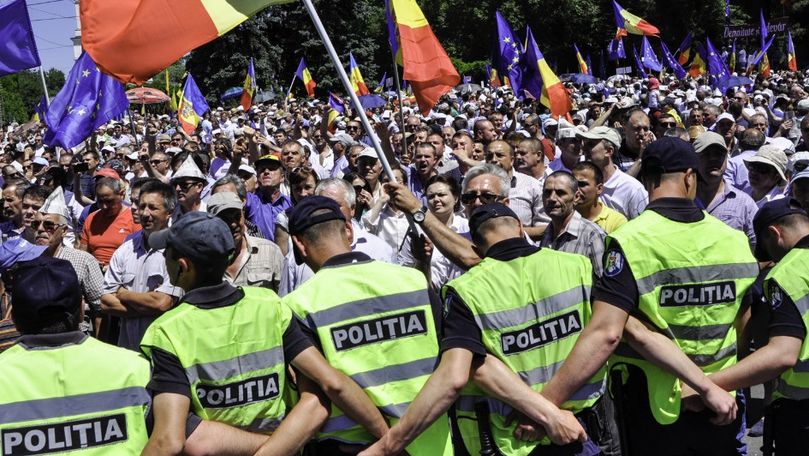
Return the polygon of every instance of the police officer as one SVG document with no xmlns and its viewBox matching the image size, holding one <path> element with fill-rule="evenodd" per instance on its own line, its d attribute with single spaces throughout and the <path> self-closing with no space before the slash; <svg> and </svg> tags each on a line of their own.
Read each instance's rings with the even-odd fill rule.
<svg viewBox="0 0 809 456">
<path fill-rule="evenodd" d="M 316 274 L 283 299 L 302 322 L 306 331 L 312 334 L 330 364 L 356 381 L 390 421 L 397 422 L 433 371 L 438 353 L 438 327 L 436 315 L 440 315 L 440 304 L 423 274 L 416 270 L 372 260 L 369 256 L 351 249 L 353 227 L 334 200 L 321 196 L 312 196 L 302 199 L 289 214 L 289 229 L 297 262 L 305 262 Z M 370 435 L 345 415 L 341 406 L 335 403 L 330 417 L 321 430 L 312 449 L 317 454 L 342 454 L 343 444 L 365 445 L 382 437 Z M 436 422 L 406 448 L 411 456 L 451 454 L 448 422 L 445 418 Z"/>
<path fill-rule="evenodd" d="M 492 203 L 475 208 L 470 219 L 470 229 L 476 249 L 484 260 L 465 274 L 447 284 L 444 289 L 444 332 L 439 366 L 399 423 L 393 426 L 387 435 L 368 450 L 367 455 L 395 454 L 414 436 L 453 404 L 456 398 L 456 432 L 463 438 L 456 454 L 526 455 L 531 454 L 601 454 L 597 445 L 587 439 L 582 426 L 570 412 L 560 410 L 536 393 L 554 374 L 589 319 L 589 292 L 592 279 L 592 267 L 586 257 L 531 246 L 525 239 L 523 229 L 516 214 L 502 203 Z M 605 372 L 602 368 L 563 407 L 586 415 L 603 393 Z M 526 441 L 509 418 L 513 406 L 544 427 L 550 437 L 542 442 Z M 492 358 L 498 359 L 501 367 L 475 373 L 476 384 L 468 384 L 470 369 L 484 361 L 487 366 Z"/>
<path fill-rule="evenodd" d="M 779 456 L 804 455 L 809 444 L 809 368 L 809 351 L 806 340 L 806 332 L 809 304 L 809 215 L 792 200 L 785 198 L 768 203 L 759 210 L 754 220 L 757 239 L 756 256 L 759 261 L 776 261 L 777 265 L 768 272 L 764 284 L 764 291 L 768 305 L 753 307 L 753 326 L 766 328 L 766 337 L 754 352 L 729 368 L 710 376 L 711 380 L 727 390 L 739 389 L 775 379 L 773 398 L 764 426 L 773 431 L 764 434 L 773 435 Z"/>
<path fill-rule="evenodd" d="M 41 257 L 21 263 L 4 274 L 11 274 L 13 306 L 12 317 L 17 328 L 23 335 L 17 344 L 0 355 L 0 364 L 6 380 L 0 390 L 0 453 L 4 455 L 23 455 L 47 453 L 96 454 L 139 454 L 147 441 L 146 415 L 150 405 L 150 398 L 146 388 L 150 373 L 148 362 L 136 353 L 109 345 L 89 337 L 78 330 L 81 319 L 81 294 L 77 275 L 68 261 L 49 257 Z"/>
<path fill-rule="evenodd" d="M 595 284 L 593 292 L 593 316 L 564 365 L 542 393 L 558 404 L 570 397 L 599 369 L 615 349 L 617 356 L 609 363 L 615 374 L 611 387 L 624 391 L 627 402 L 618 404 L 626 438 L 624 442 L 630 455 L 707 454 L 736 454 L 736 436 L 743 413 L 738 414 L 734 399 L 705 377 L 736 363 L 736 327 L 743 323 L 742 298 L 759 271 L 743 233 L 731 228 L 697 208 L 695 204 L 698 162 L 695 151 L 690 144 L 677 138 L 663 138 L 650 144 L 644 152 L 641 169 L 641 181 L 649 192 L 651 203 L 641 215 L 607 237 L 603 277 Z M 716 416 L 708 411 L 680 413 L 679 384 L 676 376 L 693 386 Z M 679 348 L 674 355 L 659 356 L 654 349 L 667 338 L 673 340 Z M 630 313 L 637 315 L 652 331 L 635 319 L 627 319 Z M 622 334 L 634 347 L 620 342 Z M 672 376 L 657 366 L 661 366 L 677 375 Z"/>
<path fill-rule="evenodd" d="M 178 305 L 158 318 L 148 329 L 141 343 L 141 348 L 151 359 L 154 371 L 149 387 L 154 396 L 155 430 L 143 454 L 175 454 L 200 446 L 217 455 L 216 448 L 225 448 L 228 454 L 253 454 L 263 442 L 279 454 L 294 454 L 327 418 L 327 411 L 318 398 L 319 393 L 308 379 L 312 379 L 332 401 L 341 406 L 371 432 L 381 435 L 387 428 L 382 416 L 354 382 L 329 366 L 300 329 L 296 321 L 274 292 L 266 288 L 235 287 L 221 278 L 235 252 L 233 238 L 228 227 L 222 220 L 204 212 L 191 212 L 184 215 L 170 229 L 151 234 L 149 241 L 154 248 L 165 248 L 167 268 L 171 282 L 187 291 Z M 284 399 L 288 382 L 286 364 L 300 370 L 301 399 L 285 419 L 285 414 L 289 405 Z M 185 424 L 189 409 L 204 422 Z"/>
</svg>

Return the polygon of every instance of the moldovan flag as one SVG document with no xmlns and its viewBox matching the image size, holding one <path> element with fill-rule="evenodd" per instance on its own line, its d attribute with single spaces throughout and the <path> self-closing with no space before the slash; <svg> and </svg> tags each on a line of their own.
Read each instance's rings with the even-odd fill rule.
<svg viewBox="0 0 809 456">
<path fill-rule="evenodd" d="M 254 65 L 253 58 L 251 57 L 248 68 L 247 74 L 243 86 L 243 90 L 241 95 L 240 104 L 246 112 L 252 105 L 252 99 L 257 87 L 255 77 Z"/>
<path fill-rule="evenodd" d="M 369 95 L 370 93 L 365 83 L 359 68 L 354 58 L 352 53 L 349 53 L 350 61 L 350 78 L 353 89 L 357 96 Z"/>
<path fill-rule="evenodd" d="M 689 32 L 684 39 L 678 48 L 677 53 L 679 53 L 678 63 L 684 67 L 690 58 L 691 49 L 691 45 L 693 38 L 692 32 Z"/>
<path fill-rule="evenodd" d="M 209 106 L 200 91 L 191 74 L 188 74 L 183 90 L 178 110 L 178 118 L 183 129 L 188 135 L 192 134 L 201 120 L 202 115 L 209 110 Z"/>
<path fill-rule="evenodd" d="M 403 78 L 411 83 L 420 110 L 423 115 L 427 115 L 432 107 L 436 104 L 440 97 L 448 92 L 460 82 L 460 76 L 443 48 L 437 39 L 424 15 L 415 0 L 391 0 L 392 11 L 399 30 L 400 48 L 402 52 L 403 68 Z"/>
<path fill-rule="evenodd" d="M 788 32 L 787 43 L 787 52 L 788 68 L 790 71 L 797 72 L 798 69 L 795 50 L 791 34 L 791 32 Z"/>
<path fill-rule="evenodd" d="M 314 97 L 314 90 L 317 85 L 310 73 L 303 57 L 302 57 L 298 67 L 295 74 L 303 83 L 309 97 Z"/>
<path fill-rule="evenodd" d="M 616 39 L 621 36 L 626 36 L 629 34 L 659 36 L 659 29 L 652 25 L 645 20 L 628 12 L 614 0 L 613 1 L 613 7 L 617 28 Z"/>
<path fill-rule="evenodd" d="M 701 75 L 706 73 L 707 69 L 706 63 L 703 60 L 699 51 L 694 53 L 694 57 L 689 68 L 688 72 L 691 77 L 697 78 Z"/>
<path fill-rule="evenodd" d="M 192 50 L 223 35 L 267 6 L 291 2 L 295 0 L 191 0 L 170 1 L 118 0 L 81 0 L 80 5 L 82 46 L 103 71 L 126 83 L 142 84 Z"/>
<path fill-rule="evenodd" d="M 581 74 L 590 74 L 589 69 L 587 64 L 580 53 L 580 52 L 576 44 L 574 42 L 574 47 L 576 56 L 580 71 Z"/>
<path fill-rule="evenodd" d="M 572 108 L 571 100 L 566 89 L 545 60 L 535 41 L 530 28 L 527 29 L 525 58 L 528 70 L 524 75 L 524 88 L 528 91 L 544 105 L 550 108 L 552 117 L 556 118 L 563 117 L 569 117 L 569 112 Z M 541 91 L 536 91 L 537 83 L 541 84 Z"/>
</svg>

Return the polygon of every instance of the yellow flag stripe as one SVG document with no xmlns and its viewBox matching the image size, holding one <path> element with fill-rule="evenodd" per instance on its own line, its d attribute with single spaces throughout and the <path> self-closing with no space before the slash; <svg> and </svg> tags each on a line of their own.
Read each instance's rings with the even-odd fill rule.
<svg viewBox="0 0 809 456">
<path fill-rule="evenodd" d="M 219 35 L 223 35 L 261 10 L 268 6 L 293 2 L 295 0 L 229 0 L 225 1 L 219 0 L 202 0 L 203 5 L 210 17 L 217 30 Z"/>
</svg>

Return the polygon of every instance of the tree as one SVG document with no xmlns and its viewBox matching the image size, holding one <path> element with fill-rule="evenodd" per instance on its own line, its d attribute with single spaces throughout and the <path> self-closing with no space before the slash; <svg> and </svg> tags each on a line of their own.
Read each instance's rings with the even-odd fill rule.
<svg viewBox="0 0 809 456">
<path fill-rule="evenodd" d="M 43 93 L 41 78 L 38 70 L 27 70 L 0 78 L 0 124 L 11 122 L 26 122 L 31 118 L 34 112 L 34 107 L 39 103 Z M 63 72 L 57 69 L 51 69 L 45 72 L 46 85 L 51 99 L 55 96 L 65 83 L 65 76 Z"/>
</svg>

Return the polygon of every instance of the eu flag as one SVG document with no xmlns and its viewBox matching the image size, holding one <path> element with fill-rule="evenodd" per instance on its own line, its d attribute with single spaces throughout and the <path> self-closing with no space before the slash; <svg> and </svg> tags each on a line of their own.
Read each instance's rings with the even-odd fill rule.
<svg viewBox="0 0 809 456">
<path fill-rule="evenodd" d="M 57 145 L 67 149 L 74 147 L 90 136 L 92 132 L 110 120 L 121 117 L 129 106 L 123 85 L 112 77 L 101 72 L 88 54 L 84 51 L 74 65 L 66 79 L 65 85 L 51 102 L 45 118 L 48 129 L 43 139 L 44 144 Z"/>
<path fill-rule="evenodd" d="M 617 60 L 621 59 L 626 58 L 626 54 L 622 40 L 622 38 L 618 38 L 617 40 L 614 39 L 609 42 L 608 48 L 609 60 Z"/>
<path fill-rule="evenodd" d="M 708 55 L 707 62 L 709 75 L 714 77 L 714 86 L 719 88 L 725 91 L 725 83 L 731 76 L 730 72 L 717 51 L 711 42 L 709 38 L 706 37 L 706 48 Z"/>
<path fill-rule="evenodd" d="M 0 76 L 11 74 L 30 68 L 40 66 L 41 62 L 37 50 L 25 0 L 13 0 L 5 4 L 0 0 Z"/>
<path fill-rule="evenodd" d="M 521 99 L 523 98 L 522 83 L 523 73 L 521 45 L 517 40 L 510 26 L 506 20 L 498 10 L 496 13 L 496 18 L 498 37 L 498 45 L 496 48 L 498 51 L 498 69 L 499 73 L 507 77 L 512 88 L 516 96 Z"/>
<path fill-rule="evenodd" d="M 662 66 L 659 62 L 649 41 L 647 37 L 643 36 L 642 40 L 642 44 L 641 55 L 640 57 L 642 65 L 650 70 L 658 72 L 662 70 Z"/>
<path fill-rule="evenodd" d="M 686 77 L 686 72 L 674 56 L 670 51 L 666 44 L 661 39 L 661 45 L 663 52 L 664 60 L 666 64 L 674 73 L 677 79 L 682 79 Z"/>
</svg>

